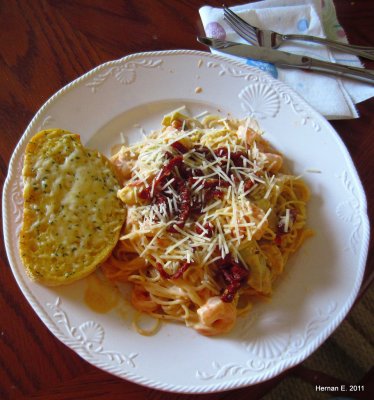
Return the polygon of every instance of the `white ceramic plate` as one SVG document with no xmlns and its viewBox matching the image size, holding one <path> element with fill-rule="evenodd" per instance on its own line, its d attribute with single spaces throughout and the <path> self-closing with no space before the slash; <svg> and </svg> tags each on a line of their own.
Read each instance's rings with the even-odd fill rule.
<svg viewBox="0 0 374 400">
<path fill-rule="evenodd" d="M 122 378 L 151 387 L 176 392 L 211 392 L 231 389 L 262 382 L 303 361 L 329 336 L 347 314 L 358 292 L 364 271 L 368 248 L 369 228 L 364 192 L 350 157 L 340 138 L 325 119 L 318 114 L 288 87 L 259 70 L 209 53 L 181 50 L 136 54 L 100 66 L 65 87 L 48 100 L 35 116 L 20 141 L 13 155 L 3 193 L 4 234 L 9 261 L 18 284 L 36 313 L 55 336 L 89 362 Z M 205 110 L 242 117 L 252 115 L 258 120 L 268 139 L 288 158 L 295 174 L 302 174 L 312 191 L 309 213 L 309 226 L 317 232 L 290 261 L 285 274 L 278 282 L 271 302 L 256 305 L 252 313 L 240 319 L 231 334 L 209 339 L 181 325 L 166 322 L 156 336 L 142 337 L 131 327 L 131 309 L 126 304 L 106 314 L 97 314 L 85 305 L 83 298 L 87 283 L 86 279 L 67 287 L 47 288 L 30 281 L 25 274 L 18 252 L 18 241 L 22 212 L 22 192 L 21 173 L 24 149 L 28 140 L 40 129 L 58 127 L 80 133 L 83 143 L 109 154 L 110 147 L 126 136 L 130 143 L 140 138 L 142 130 L 148 131 L 159 127 L 162 115 L 185 104 L 193 115 Z"/>
</svg>

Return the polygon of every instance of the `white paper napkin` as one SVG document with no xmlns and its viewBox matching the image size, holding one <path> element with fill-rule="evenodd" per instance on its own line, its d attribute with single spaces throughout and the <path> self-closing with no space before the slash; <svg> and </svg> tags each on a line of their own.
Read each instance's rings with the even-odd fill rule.
<svg viewBox="0 0 374 400">
<path fill-rule="evenodd" d="M 333 0 L 264 0 L 259 2 L 236 6 L 230 8 L 242 18 L 256 26 L 263 29 L 271 29 L 280 33 L 287 34 L 294 33 L 326 37 L 336 40 L 347 41 L 344 31 L 337 21 Z M 341 119 L 358 118 L 358 114 L 355 104 L 374 96 L 374 87 L 361 82 L 299 70 L 277 68 L 272 64 L 251 60 L 246 61 L 236 57 L 232 57 L 265 70 L 291 87 L 308 101 L 311 105 L 328 119 Z M 361 66 L 359 59 L 354 56 L 331 51 L 326 46 L 298 41 L 290 41 L 282 44 L 280 50 L 306 55 L 327 61 L 343 63 L 354 66 Z M 199 10 L 206 36 L 247 43 L 235 33 L 224 20 L 222 9 L 205 6 Z"/>
</svg>

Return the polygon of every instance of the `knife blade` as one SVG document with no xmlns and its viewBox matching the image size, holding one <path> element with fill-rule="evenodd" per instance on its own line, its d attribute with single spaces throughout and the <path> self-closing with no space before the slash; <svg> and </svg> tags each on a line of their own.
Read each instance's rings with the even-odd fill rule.
<svg viewBox="0 0 374 400">
<path fill-rule="evenodd" d="M 252 59 L 264 61 L 271 63 L 281 68 L 290 68 L 305 69 L 325 73 L 333 74 L 361 80 L 369 83 L 374 84 L 374 70 L 370 70 L 362 68 L 354 67 L 320 60 L 303 55 L 299 55 L 287 52 L 260 47 L 212 38 L 198 36 L 197 40 L 201 43 L 209 47 L 224 53 L 235 56 L 247 59 Z"/>
</svg>

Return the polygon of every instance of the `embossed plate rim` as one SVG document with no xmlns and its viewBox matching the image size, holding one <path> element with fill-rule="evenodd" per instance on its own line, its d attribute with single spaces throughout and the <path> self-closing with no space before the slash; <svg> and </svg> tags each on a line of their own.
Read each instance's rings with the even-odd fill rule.
<svg viewBox="0 0 374 400">
<path fill-rule="evenodd" d="M 23 293 L 38 315 L 55 336 L 92 364 L 125 379 L 150 387 L 174 392 L 197 393 L 217 392 L 255 384 L 271 378 L 302 361 L 314 351 L 333 331 L 347 314 L 357 295 L 363 276 L 368 249 L 369 229 L 365 195 L 357 173 L 348 152 L 340 138 L 327 121 L 309 106 L 303 99 L 287 86 L 257 69 L 218 55 L 192 50 L 175 50 L 167 51 L 138 53 L 100 65 L 69 84 L 56 93 L 40 108 L 27 128 L 13 153 L 3 191 L 3 221 L 6 250 L 16 280 Z M 347 301 L 339 308 L 339 304 L 332 301 L 328 306 L 327 311 L 315 309 L 315 319 L 305 326 L 305 330 L 293 342 L 293 349 L 289 349 L 291 356 L 279 363 L 273 362 L 277 350 L 270 349 L 270 355 L 266 353 L 261 361 L 272 360 L 267 369 L 265 365 L 260 365 L 258 359 L 247 359 L 235 364 L 235 360 L 223 364 L 214 360 L 211 365 L 212 372 L 196 367 L 195 375 L 188 384 L 174 384 L 164 379 L 150 379 L 137 371 L 120 369 L 115 365 L 94 356 L 110 356 L 112 351 L 102 348 L 103 337 L 99 326 L 85 322 L 76 327 L 74 322 L 65 322 L 65 331 L 61 327 L 64 323 L 64 304 L 56 293 L 54 300 L 42 305 L 32 292 L 38 289 L 21 275 L 16 264 L 16 250 L 11 242 L 10 227 L 12 220 L 13 205 L 11 200 L 10 191 L 21 160 L 21 151 L 39 121 L 39 117 L 66 92 L 81 86 L 90 79 L 105 71 L 109 74 L 108 69 L 120 66 L 138 60 L 165 57 L 191 57 L 196 60 L 200 57 L 210 62 L 211 74 L 216 73 L 217 79 L 220 75 L 234 71 L 243 82 L 242 97 L 249 96 L 244 86 L 254 78 L 256 83 L 261 82 L 267 87 L 266 96 L 273 90 L 279 95 L 280 105 L 272 100 L 267 109 L 268 115 L 256 115 L 260 118 L 275 118 L 281 107 L 292 108 L 301 130 L 306 127 L 316 135 L 326 134 L 326 140 L 331 140 L 346 163 L 348 177 L 343 174 L 338 175 L 353 200 L 349 204 L 339 203 L 342 217 L 350 219 L 356 216 L 359 220 L 358 228 L 362 237 L 362 245 L 357 262 L 359 267 L 355 276 L 355 282 Z M 300 353 L 298 346 L 305 344 L 302 339 L 308 342 L 310 331 L 322 329 Z M 123 362 L 129 364 L 138 362 L 137 353 L 131 352 Z M 357 203 L 357 215 L 347 214 L 345 207 L 350 206 Z M 251 367 L 253 371 L 259 369 L 261 373 L 254 375 L 245 375 Z M 255 112 L 248 101 L 245 105 L 248 113 Z M 262 88 L 254 87 L 251 95 Z M 51 314 L 46 308 L 56 310 Z M 73 336 L 67 334 L 70 328 Z M 93 336 L 89 337 L 90 328 Z M 297 352 L 292 356 L 292 350 Z M 78 332 L 81 336 L 74 336 Z M 73 320 L 75 315 L 70 315 Z M 287 335 L 286 340 L 291 340 Z M 115 345 L 110 343 L 111 348 Z"/>
</svg>

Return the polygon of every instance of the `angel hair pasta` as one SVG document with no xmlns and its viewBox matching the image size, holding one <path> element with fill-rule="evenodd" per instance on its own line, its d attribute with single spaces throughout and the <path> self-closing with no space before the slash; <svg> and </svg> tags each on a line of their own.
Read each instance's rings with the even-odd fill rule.
<svg viewBox="0 0 374 400">
<path fill-rule="evenodd" d="M 127 220 L 116 249 L 102 267 L 106 277 L 115 282 L 128 282 L 132 284 L 131 302 L 136 309 L 160 320 L 172 320 L 181 321 L 205 335 L 216 335 L 230 331 L 235 324 L 237 317 L 250 309 L 254 298 L 271 297 L 273 282 L 282 273 L 289 257 L 311 233 L 306 227 L 306 204 L 309 198 L 308 188 L 300 178 L 285 172 L 282 155 L 273 149 L 258 130 L 254 121 L 229 119 L 208 115 L 202 121 L 174 112 L 164 117 L 161 128 L 134 146 L 123 146 L 111 159 L 124 185 L 117 195 L 127 206 Z"/>
</svg>

